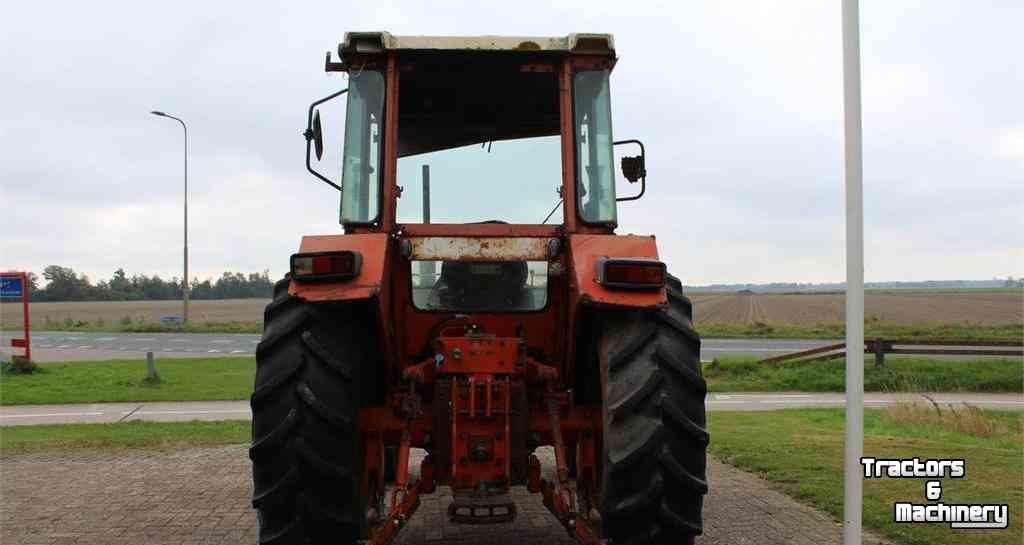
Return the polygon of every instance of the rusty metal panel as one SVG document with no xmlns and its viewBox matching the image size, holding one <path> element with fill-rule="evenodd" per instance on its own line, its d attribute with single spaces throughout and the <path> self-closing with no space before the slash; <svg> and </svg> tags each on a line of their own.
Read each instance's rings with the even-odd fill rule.
<svg viewBox="0 0 1024 545">
<path fill-rule="evenodd" d="M 358 251 L 362 256 L 362 267 L 358 276 L 349 280 L 339 281 L 307 282 L 298 283 L 293 281 L 289 289 L 290 294 L 312 301 L 319 301 L 365 299 L 376 296 L 380 293 L 384 275 L 384 268 L 388 237 L 386 233 L 377 234 L 319 235 L 302 237 L 299 253 L 345 250 Z"/>
<path fill-rule="evenodd" d="M 411 260 L 451 260 L 474 261 L 489 260 L 493 261 L 524 260 L 542 261 L 547 259 L 548 238 L 519 237 L 411 237 L 407 239 L 411 245 Z"/>
<path fill-rule="evenodd" d="M 561 225 L 533 225 L 493 223 L 452 224 L 438 223 L 428 224 L 402 224 L 398 227 L 405 236 L 414 237 L 442 236 L 457 237 L 537 237 L 558 238 L 562 236 Z"/>
<path fill-rule="evenodd" d="M 650 307 L 666 304 L 667 298 L 665 289 L 647 292 L 609 289 L 599 284 L 597 280 L 596 265 L 600 258 L 648 258 L 659 259 L 654 236 L 618 235 L 580 235 L 569 236 L 569 243 L 572 260 L 574 285 L 580 302 L 632 307 Z"/>
</svg>

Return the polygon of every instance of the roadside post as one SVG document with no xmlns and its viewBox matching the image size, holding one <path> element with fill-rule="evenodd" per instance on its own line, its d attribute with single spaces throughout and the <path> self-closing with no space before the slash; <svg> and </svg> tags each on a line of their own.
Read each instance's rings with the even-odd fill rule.
<svg viewBox="0 0 1024 545">
<path fill-rule="evenodd" d="M 0 300 L 15 299 L 20 298 L 22 302 L 23 324 L 23 339 L 11 338 L 11 346 L 24 348 L 24 357 L 29 367 L 31 366 L 30 322 L 29 309 L 29 284 L 26 272 L 0 272 Z"/>
<path fill-rule="evenodd" d="M 154 381 L 157 375 L 156 372 L 154 354 L 151 350 L 146 353 L 147 367 L 147 381 Z"/>
</svg>

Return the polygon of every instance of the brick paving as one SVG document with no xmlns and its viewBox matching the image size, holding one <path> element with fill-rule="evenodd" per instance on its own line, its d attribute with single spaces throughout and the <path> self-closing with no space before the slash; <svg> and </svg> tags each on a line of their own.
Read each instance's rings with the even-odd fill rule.
<svg viewBox="0 0 1024 545">
<path fill-rule="evenodd" d="M 144 450 L 44 452 L 6 456 L 0 459 L 0 541 L 3 545 L 128 544 L 176 545 L 255 544 L 255 516 L 250 507 L 250 467 L 244 446 L 230 446 L 165 452 Z M 705 535 L 697 541 L 703 545 L 841 544 L 841 526 L 828 516 L 776 492 L 758 477 L 712 460 L 709 464 L 711 491 L 705 505 Z M 541 504 L 539 496 L 518 488 L 513 493 L 520 515 L 514 523 L 484 526 L 450 524 L 445 515 L 451 492 L 442 487 L 437 494 L 424 497 L 421 507 L 396 542 L 402 545 L 433 544 L 480 545 L 569 545 L 574 543 Z M 883 543 L 870 535 L 864 543 Z"/>
</svg>

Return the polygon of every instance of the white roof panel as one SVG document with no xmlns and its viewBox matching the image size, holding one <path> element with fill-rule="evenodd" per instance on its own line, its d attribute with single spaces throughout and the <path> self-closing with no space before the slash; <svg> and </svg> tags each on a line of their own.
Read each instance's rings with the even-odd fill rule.
<svg viewBox="0 0 1024 545">
<path fill-rule="evenodd" d="M 345 53 L 375 53 L 385 50 L 432 51 L 527 51 L 614 55 L 614 46 L 613 37 L 609 34 L 575 33 L 562 37 L 521 37 L 487 36 L 454 37 L 450 36 L 393 36 L 387 32 L 348 32 L 339 47 L 339 53 L 344 57 Z"/>
</svg>

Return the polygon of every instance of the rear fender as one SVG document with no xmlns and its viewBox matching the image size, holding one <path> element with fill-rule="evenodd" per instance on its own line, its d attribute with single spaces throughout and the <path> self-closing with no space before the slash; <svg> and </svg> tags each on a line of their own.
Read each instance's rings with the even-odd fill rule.
<svg viewBox="0 0 1024 545">
<path fill-rule="evenodd" d="M 617 235 L 597 235 L 581 234 L 569 236 L 569 248 L 572 261 L 572 284 L 573 298 L 577 304 L 641 308 L 662 306 L 667 303 L 665 287 L 654 291 L 608 289 L 597 282 L 596 264 L 600 258 L 649 258 L 658 259 L 655 236 Z"/>
<path fill-rule="evenodd" d="M 290 294 L 309 301 L 342 301 L 373 298 L 380 296 L 383 283 L 388 244 L 388 233 L 375 233 L 371 234 L 327 235 L 304 236 L 298 253 L 348 250 L 358 252 L 362 257 L 361 270 L 356 277 L 344 280 L 309 281 L 300 282 L 292 280 L 289 290 Z"/>
</svg>

